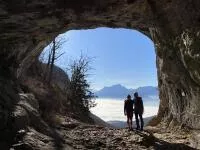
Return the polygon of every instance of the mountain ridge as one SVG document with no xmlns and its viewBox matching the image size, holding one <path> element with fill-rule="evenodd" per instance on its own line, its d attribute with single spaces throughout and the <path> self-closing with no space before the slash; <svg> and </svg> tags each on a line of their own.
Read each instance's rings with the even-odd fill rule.
<svg viewBox="0 0 200 150">
<path fill-rule="evenodd" d="M 135 89 L 130 88 L 130 89 L 120 84 L 114 84 L 116 85 L 108 86 L 107 86 L 95 92 L 95 95 L 99 97 L 100 98 L 123 98 L 127 96 L 128 94 L 133 95 L 133 93 L 138 92 L 140 96 L 144 97 L 157 96 L 158 96 L 158 88 L 154 86 L 145 86 L 139 87 Z"/>
</svg>

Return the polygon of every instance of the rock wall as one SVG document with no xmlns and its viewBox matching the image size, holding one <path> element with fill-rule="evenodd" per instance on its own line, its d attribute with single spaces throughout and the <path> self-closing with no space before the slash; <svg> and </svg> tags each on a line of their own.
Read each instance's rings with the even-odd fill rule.
<svg viewBox="0 0 200 150">
<path fill-rule="evenodd" d="M 199 122 L 200 116 L 199 112 L 200 112 L 199 106 L 200 98 L 200 91 L 198 77 L 199 79 L 199 65 L 200 61 L 199 52 L 200 54 L 199 47 L 200 49 L 199 35 L 198 31 L 187 30 L 178 36 L 171 37 L 170 39 L 164 39 L 166 37 L 160 37 L 156 30 L 152 32 L 156 42 L 157 62 L 158 75 L 160 95 L 160 99 L 161 99 L 158 116 L 159 119 L 163 119 L 167 121 L 173 125 L 176 121 L 180 125 L 198 129 L 200 128 L 200 124 Z M 165 40 L 159 40 L 163 39 Z"/>
<path fill-rule="evenodd" d="M 55 36 L 71 29 L 86 29 L 100 27 L 119 27 L 139 30 L 140 31 L 153 39 L 156 48 L 157 60 L 158 78 L 161 101 L 158 116 L 158 120 L 176 121 L 186 126 L 193 128 L 200 129 L 200 71 L 199 67 L 200 61 L 200 8 L 200 0 L 107 0 L 76 0 L 72 1 L 64 0 L 36 0 L 32 1 L 28 0 L 1 0 L 0 5 L 0 76 L 2 80 L 0 80 L 1 90 L 10 85 L 7 94 L 2 91 L 0 100 L 1 108 L 1 122 L 6 122 L 2 125 L 1 133 L 9 123 L 8 115 L 4 115 L 6 111 L 12 114 L 11 104 L 7 103 L 8 99 L 12 99 L 14 105 L 17 101 L 17 97 L 13 98 L 12 90 L 16 95 L 20 91 L 11 84 L 4 83 L 12 81 L 17 84 L 18 79 L 23 73 L 34 61 L 39 55 L 43 49 L 51 40 Z"/>
</svg>

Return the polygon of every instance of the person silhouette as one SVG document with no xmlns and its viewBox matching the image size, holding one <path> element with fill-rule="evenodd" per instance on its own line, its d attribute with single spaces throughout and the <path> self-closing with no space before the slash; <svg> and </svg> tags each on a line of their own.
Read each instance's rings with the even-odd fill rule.
<svg viewBox="0 0 200 150">
<path fill-rule="evenodd" d="M 127 116 L 127 123 L 129 130 L 132 130 L 133 129 L 132 126 L 133 110 L 133 105 L 134 103 L 132 99 L 131 101 L 131 97 L 132 96 L 128 95 L 126 100 L 124 102 L 124 115 Z"/>
<path fill-rule="evenodd" d="M 143 119 L 144 106 L 143 105 L 142 97 L 139 97 L 137 92 L 135 92 L 134 95 L 134 110 L 136 122 L 136 127 L 137 125 L 136 130 L 140 130 L 143 131 L 144 122 Z M 138 116 L 139 116 L 141 124 L 140 126 L 139 121 Z"/>
</svg>

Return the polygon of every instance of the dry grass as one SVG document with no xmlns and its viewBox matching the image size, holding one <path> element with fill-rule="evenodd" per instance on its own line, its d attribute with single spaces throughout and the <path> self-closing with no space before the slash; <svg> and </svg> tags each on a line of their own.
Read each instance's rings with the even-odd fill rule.
<svg viewBox="0 0 200 150">
<path fill-rule="evenodd" d="M 63 117 L 60 116 L 62 115 L 50 113 L 48 114 L 46 114 L 46 121 L 52 126 L 58 126 L 62 124 L 65 120 L 64 121 Z"/>
</svg>

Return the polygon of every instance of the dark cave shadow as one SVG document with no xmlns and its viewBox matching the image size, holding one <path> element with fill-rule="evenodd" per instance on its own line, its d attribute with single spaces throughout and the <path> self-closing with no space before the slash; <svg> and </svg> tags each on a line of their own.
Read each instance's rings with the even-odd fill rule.
<svg viewBox="0 0 200 150">
<path fill-rule="evenodd" d="M 154 148 L 157 150 L 162 150 L 160 149 L 165 150 L 196 150 L 196 149 L 182 143 L 169 143 L 165 141 L 157 139 L 157 143 L 156 141 Z"/>
<path fill-rule="evenodd" d="M 14 121 L 13 112 L 15 109 L 17 103 L 19 102 L 20 98 L 18 94 L 18 85 L 14 83 L 15 79 L 10 75 L 8 75 L 10 73 L 3 68 L 3 70 L 0 65 L 0 123 L 0 149 L 6 150 L 10 148 L 13 143 L 15 139 L 15 136 L 17 132 L 17 128 L 14 125 Z M 6 74 L 5 77 L 3 74 L 2 76 L 2 72 Z M 7 74 L 8 76 L 7 78 L 6 76 Z"/>
<path fill-rule="evenodd" d="M 51 135 L 52 133 L 51 137 L 55 140 L 53 141 L 54 143 L 55 150 L 63 150 L 65 141 L 63 137 L 57 132 L 55 128 L 52 128 L 51 132 L 52 131 Z"/>
<path fill-rule="evenodd" d="M 158 139 L 157 138 L 154 146 L 154 148 L 157 150 L 196 150 L 196 149 L 189 146 L 185 144 L 181 143 L 171 143 Z"/>
<path fill-rule="evenodd" d="M 144 142 L 143 144 L 148 147 L 153 145 L 154 149 L 157 150 L 198 150 L 196 149 L 191 147 L 185 144 L 181 143 L 170 143 L 166 141 L 162 140 L 159 139 L 154 136 L 151 132 L 147 131 L 144 132 L 146 132 L 151 135 L 149 136 L 148 136 L 140 131 L 135 131 L 135 133 L 145 138 Z"/>
</svg>

